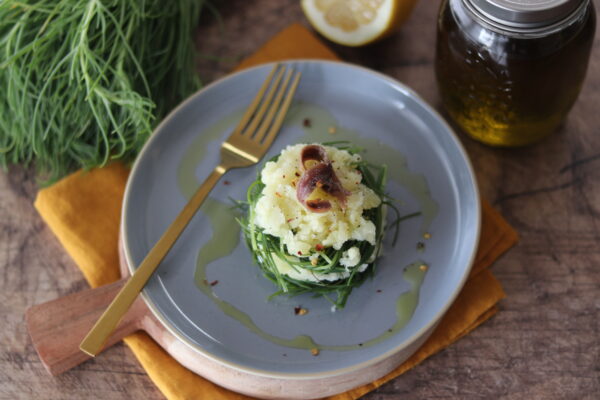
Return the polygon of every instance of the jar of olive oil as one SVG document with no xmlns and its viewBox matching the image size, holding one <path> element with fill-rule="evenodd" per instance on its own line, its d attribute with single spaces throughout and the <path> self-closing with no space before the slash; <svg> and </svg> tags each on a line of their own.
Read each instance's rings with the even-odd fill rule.
<svg viewBox="0 0 600 400">
<path fill-rule="evenodd" d="M 469 135 L 484 143 L 497 146 L 517 146 L 532 143 L 552 132 L 560 125 L 573 105 L 583 84 L 595 31 L 595 12 L 591 0 L 443 0 L 439 14 L 436 56 L 436 75 L 443 104 L 452 119 Z"/>
</svg>

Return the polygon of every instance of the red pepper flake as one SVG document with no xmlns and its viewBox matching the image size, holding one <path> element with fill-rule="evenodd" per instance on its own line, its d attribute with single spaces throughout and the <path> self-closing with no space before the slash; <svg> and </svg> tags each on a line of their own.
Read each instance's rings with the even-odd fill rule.
<svg viewBox="0 0 600 400">
<path fill-rule="evenodd" d="M 220 282 L 217 280 L 213 280 L 215 281 L 210 282 L 210 286 L 214 286 L 218 284 Z"/>
<path fill-rule="evenodd" d="M 295 176 L 298 177 L 300 177 L 300 174 L 297 172 L 295 172 Z"/>
<path fill-rule="evenodd" d="M 300 251 L 297 252 L 298 255 L 302 255 L 303 253 Z"/>
<path fill-rule="evenodd" d="M 226 185 L 230 185 L 232 183 L 230 181 L 226 180 L 222 182 L 224 183 L 222 184 Z"/>
<path fill-rule="evenodd" d="M 318 251 L 322 251 L 324 250 L 324 246 L 321 244 L 317 244 L 315 247 L 316 250 Z"/>
<path fill-rule="evenodd" d="M 289 218 L 291 219 L 287 219 L 286 222 L 289 223 L 297 218 Z"/>
<path fill-rule="evenodd" d="M 311 120 L 309 118 L 305 118 L 303 121 L 303 126 L 306 127 L 311 127 Z"/>
</svg>

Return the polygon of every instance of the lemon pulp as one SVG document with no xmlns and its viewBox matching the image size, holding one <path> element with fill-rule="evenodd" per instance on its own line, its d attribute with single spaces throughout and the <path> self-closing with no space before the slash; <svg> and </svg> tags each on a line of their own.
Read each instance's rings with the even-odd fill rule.
<svg viewBox="0 0 600 400">
<path fill-rule="evenodd" d="M 348 46 L 358 46 L 373 42 L 386 36 L 395 31 L 409 15 L 416 0 L 302 0 L 302 8 L 309 21 L 316 30 L 331 41 Z"/>
</svg>

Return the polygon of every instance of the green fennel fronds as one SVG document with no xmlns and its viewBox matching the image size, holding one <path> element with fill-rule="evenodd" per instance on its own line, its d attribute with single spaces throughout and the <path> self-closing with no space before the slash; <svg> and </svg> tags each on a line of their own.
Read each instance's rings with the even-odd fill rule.
<svg viewBox="0 0 600 400">
<path fill-rule="evenodd" d="M 56 180 L 76 168 L 89 168 L 105 164 L 112 159 L 129 160 L 136 155 L 158 121 L 177 103 L 201 86 L 194 70 L 193 31 L 206 0 L 161 1 L 157 0 L 0 0 L 0 165 L 33 162 L 46 181 Z"/>
</svg>

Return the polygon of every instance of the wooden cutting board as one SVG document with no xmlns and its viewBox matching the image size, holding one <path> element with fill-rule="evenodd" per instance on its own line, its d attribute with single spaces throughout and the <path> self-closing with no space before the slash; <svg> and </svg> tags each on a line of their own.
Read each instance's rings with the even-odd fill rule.
<svg viewBox="0 0 600 400">
<path fill-rule="evenodd" d="M 140 295 L 125 315 L 112 336 L 108 339 L 106 348 L 120 341 L 126 336 L 137 331 L 145 331 L 166 351 L 185 367 L 213 382 L 230 390 L 256 397 L 270 399 L 280 398 L 299 399 L 308 399 L 319 398 L 343 392 L 373 381 L 388 373 L 419 348 L 428 336 L 430 331 L 410 347 L 372 365 L 333 376 L 303 377 L 271 377 L 238 369 L 215 360 L 195 350 L 174 336 L 154 315 Z M 50 374 L 57 375 L 64 372 L 91 358 L 79 349 L 79 344 L 125 283 L 125 278 L 114 283 L 93 289 L 89 289 L 31 307 L 26 311 L 26 323 L 34 346 L 43 364 Z M 128 277 L 128 271 L 121 247 L 120 267 L 122 276 Z"/>
</svg>

